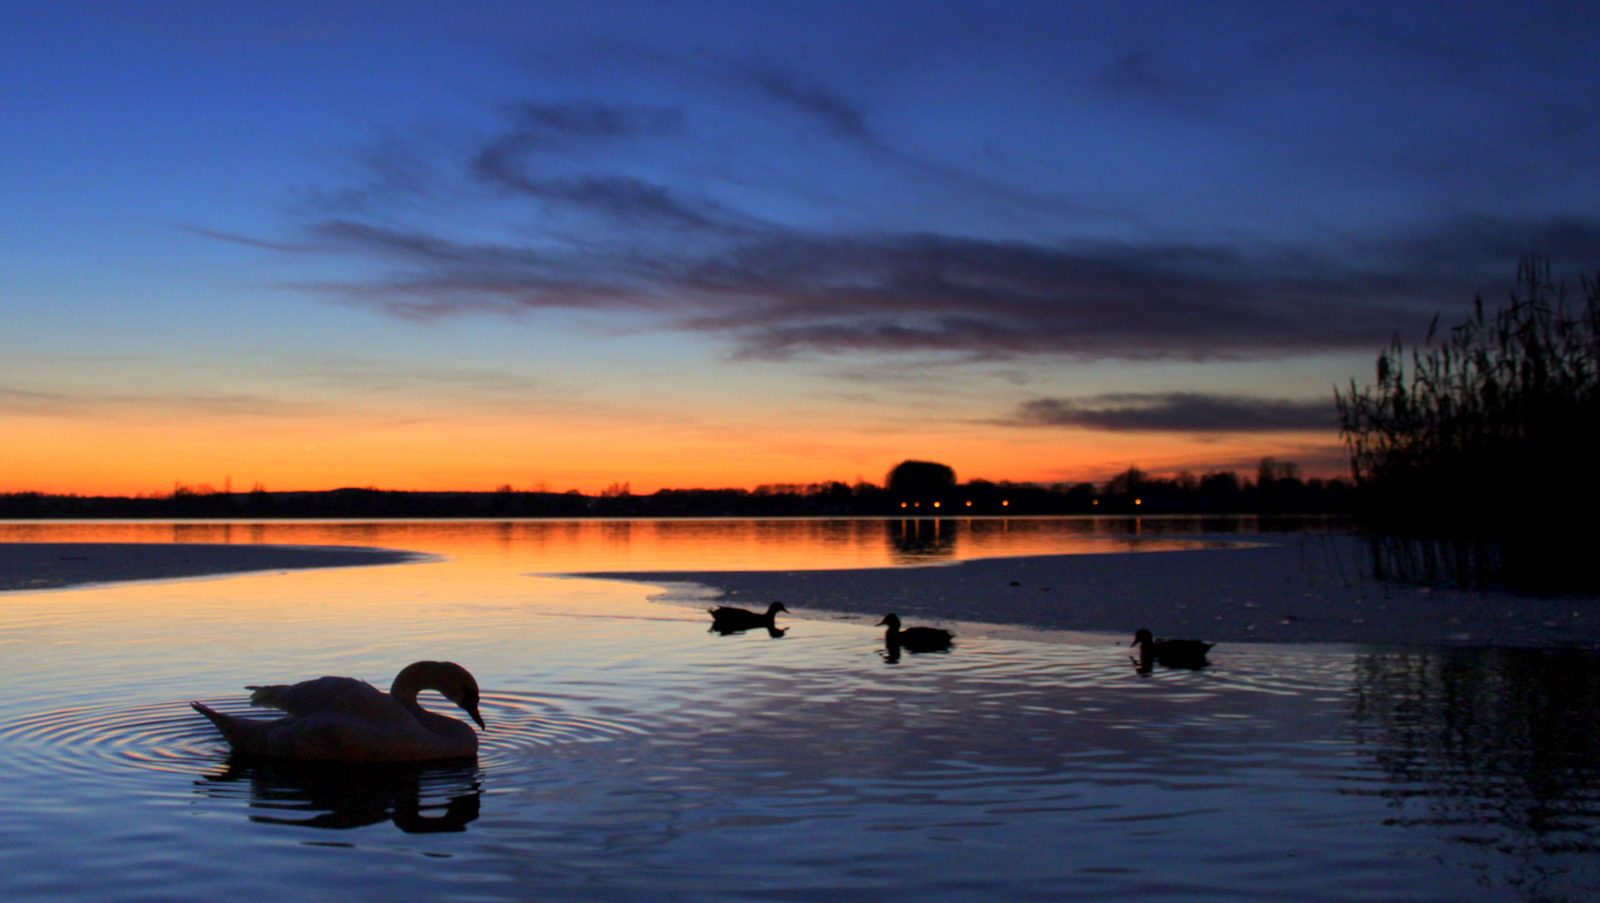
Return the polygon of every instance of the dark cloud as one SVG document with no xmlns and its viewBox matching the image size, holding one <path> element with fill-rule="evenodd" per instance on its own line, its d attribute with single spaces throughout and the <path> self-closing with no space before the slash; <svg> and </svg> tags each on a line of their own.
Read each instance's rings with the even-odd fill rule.
<svg viewBox="0 0 1600 903">
<path fill-rule="evenodd" d="M 523 152 L 579 149 L 598 143 L 629 140 L 644 136 L 669 135 L 677 131 L 683 119 L 681 111 L 666 107 L 586 101 L 574 101 L 562 103 L 522 103 L 508 108 L 509 127 L 491 143 L 493 147 L 514 149 Z"/>
<path fill-rule="evenodd" d="M 1048 245 L 929 235 L 824 236 L 787 230 L 696 247 L 544 247 L 461 243 L 430 234 L 344 220 L 317 225 L 314 233 L 350 251 L 399 262 L 402 271 L 361 285 L 317 287 L 398 315 L 424 319 L 487 311 L 508 313 L 551 308 L 654 311 L 684 329 L 728 337 L 742 356 L 777 357 L 813 352 L 945 352 L 974 358 L 1066 354 L 1097 358 L 1178 359 L 1252 358 L 1321 350 L 1378 348 L 1396 332 L 1417 334 L 1440 307 L 1435 286 L 1412 275 L 1374 276 L 1286 255 L 1177 244 L 1060 243 Z"/>
<path fill-rule="evenodd" d="M 1014 185 L 894 147 L 874 132 L 863 109 L 837 90 L 815 83 L 802 83 L 786 73 L 769 68 L 735 65 L 715 70 L 719 81 L 739 87 L 753 86 L 763 98 L 820 125 L 828 135 L 867 154 L 897 171 L 951 189 L 975 193 L 1021 209 L 1058 213 L 1071 213 L 1124 221 L 1132 219 L 1128 211 L 1092 208 L 1077 200 L 1050 195 Z"/>
<path fill-rule="evenodd" d="M 1397 233 L 1294 247 L 1243 240 L 996 238 L 956 231 L 831 229 L 802 214 L 781 222 L 800 201 L 778 198 L 717 168 L 727 150 L 702 153 L 692 117 L 670 106 L 572 101 L 506 106 L 501 129 L 423 163 L 404 148 L 390 148 L 376 180 L 387 187 L 356 204 L 311 209 L 303 223 L 306 240 L 256 243 L 289 251 L 329 250 L 375 261 L 382 267 L 365 280 L 299 286 L 349 303 L 420 321 L 486 313 L 513 314 L 558 308 L 649 315 L 658 325 L 720 337 L 741 357 L 779 358 L 808 354 L 932 354 L 969 360 L 1059 355 L 1106 359 L 1246 359 L 1382 347 L 1394 336 L 1418 340 L 1436 313 L 1447 324 L 1465 313 L 1477 291 L 1492 297 L 1508 284 L 1519 256 L 1545 252 L 1565 266 L 1600 264 L 1600 219 L 1459 217 Z M 762 98 L 782 116 L 809 116 L 863 172 L 890 172 L 941 197 L 953 185 L 974 209 L 1060 213 L 1050 198 L 963 175 L 888 147 L 860 107 L 836 91 L 768 68 L 728 65 L 711 76 Z M 1123 55 L 1109 77 L 1124 89 L 1176 100 L 1194 90 L 1150 56 Z M 408 204 L 395 193 L 457 199 L 445 217 L 437 204 Z M 420 184 L 431 173 L 451 191 Z M 1101 222 L 1079 211 L 1066 219 Z M 750 197 L 768 201 L 758 213 Z"/>
<path fill-rule="evenodd" d="M 469 165 L 470 174 L 484 184 L 527 197 L 620 220 L 656 224 L 663 227 L 739 231 L 745 227 L 733 212 L 711 200 L 687 198 L 669 187 L 625 173 L 581 171 L 570 175 L 550 163 L 551 158 L 615 143 L 623 144 L 677 133 L 682 113 L 668 108 L 588 102 L 572 102 L 559 104 L 521 104 L 509 109 L 510 125 L 473 152 Z"/>
<path fill-rule="evenodd" d="M 1266 399 L 1242 396 L 1176 392 L 1168 393 L 1111 393 L 1084 399 L 1045 398 L 1024 402 L 1008 423 L 1025 426 L 1073 427 L 1122 432 L 1179 432 L 1222 433 L 1327 430 L 1337 427 L 1337 413 L 1331 398 L 1319 400 Z"/>
<path fill-rule="evenodd" d="M 687 200 L 667 187 L 626 176 L 611 175 L 570 178 L 535 178 L 515 162 L 496 156 L 480 156 L 474 164 L 474 172 L 481 178 L 530 197 L 602 214 L 610 218 L 699 230 L 740 231 L 738 218 L 713 202 Z"/>
<path fill-rule="evenodd" d="M 801 85 L 786 74 L 769 69 L 747 68 L 742 71 L 750 82 L 772 99 L 787 105 L 820 122 L 837 136 L 877 148 L 882 146 L 868 127 L 865 115 L 839 93 L 819 85 Z"/>
<path fill-rule="evenodd" d="M 1099 83 L 1116 97 L 1146 99 L 1175 108 L 1205 107 L 1210 105 L 1207 93 L 1195 82 L 1176 73 L 1161 54 L 1146 49 L 1126 52 L 1116 58 L 1100 75 Z"/>
<path fill-rule="evenodd" d="M 1438 270 L 1470 275 L 1481 285 L 1485 278 L 1497 276 L 1501 282 L 1509 284 L 1507 264 L 1529 255 L 1541 255 L 1567 267 L 1600 265 L 1600 219 L 1585 219 L 1573 216 L 1554 216 L 1535 221 L 1522 221 L 1501 217 L 1476 215 L 1455 217 L 1395 242 L 1388 253 L 1393 267 L 1424 272 Z"/>
</svg>

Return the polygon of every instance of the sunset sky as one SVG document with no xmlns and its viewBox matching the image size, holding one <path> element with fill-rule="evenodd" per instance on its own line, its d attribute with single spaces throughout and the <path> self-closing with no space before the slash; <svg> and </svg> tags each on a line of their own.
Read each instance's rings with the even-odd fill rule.
<svg viewBox="0 0 1600 903">
<path fill-rule="evenodd" d="M 11 0 L 0 7 L 0 491 L 143 493 L 202 483 L 231 487 L 453 489 L 737 486 L 882 477 L 905 457 L 944 461 L 964 480 L 1099 481 L 1134 464 L 1150 472 L 1247 468 L 1268 454 L 1325 477 L 1345 472 L 1331 397 L 1394 336 L 1418 340 L 1436 312 L 1445 326 L 1464 318 L 1476 293 L 1503 299 L 1521 254 L 1543 253 L 1569 282 L 1600 267 L 1600 4 L 1254 2 L 90 3 Z"/>
</svg>

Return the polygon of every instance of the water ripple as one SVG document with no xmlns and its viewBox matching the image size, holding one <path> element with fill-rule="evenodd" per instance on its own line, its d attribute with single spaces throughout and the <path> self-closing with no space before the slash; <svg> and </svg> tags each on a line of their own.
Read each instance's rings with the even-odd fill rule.
<svg viewBox="0 0 1600 903">
<path fill-rule="evenodd" d="M 213 727 L 190 708 L 187 699 L 131 706 L 112 704 L 69 707 L 28 715 L 0 725 L 0 739 L 20 766 L 35 773 L 60 777 L 78 773 L 104 774 L 108 765 L 128 769 L 190 775 L 216 766 L 229 750 Z M 511 693 L 485 694 L 479 708 L 490 728 L 480 733 L 480 762 L 486 767 L 520 762 L 530 751 L 566 744 L 593 742 L 641 732 L 641 727 L 621 720 L 571 712 L 550 698 Z M 219 712 L 250 717 L 269 717 L 235 697 L 200 700 Z"/>
<path fill-rule="evenodd" d="M 130 707 L 112 704 L 66 708 L 29 715 L 0 726 L 0 740 L 17 756 L 24 758 L 22 765 L 43 774 L 102 773 L 108 764 L 146 771 L 190 773 L 213 762 L 216 734 L 213 728 L 190 709 L 186 701 L 172 701 Z"/>
</svg>

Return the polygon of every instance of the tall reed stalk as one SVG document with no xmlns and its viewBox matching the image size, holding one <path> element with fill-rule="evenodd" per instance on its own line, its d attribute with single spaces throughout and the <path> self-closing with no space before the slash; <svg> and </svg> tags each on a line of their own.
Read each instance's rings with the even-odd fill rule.
<svg viewBox="0 0 1600 903">
<path fill-rule="evenodd" d="M 1376 384 L 1335 392 L 1343 432 L 1365 513 L 1389 524 L 1440 534 L 1503 537 L 1548 521 L 1557 514 L 1587 507 L 1580 515 L 1591 519 L 1598 500 L 1595 441 L 1600 435 L 1600 278 L 1582 280 L 1581 299 L 1569 299 L 1565 284 L 1552 282 L 1548 260 L 1534 257 L 1522 260 L 1508 305 L 1488 315 L 1479 296 L 1473 316 L 1436 342 L 1437 316 L 1424 343 L 1408 352 L 1398 339 L 1377 357 Z"/>
</svg>

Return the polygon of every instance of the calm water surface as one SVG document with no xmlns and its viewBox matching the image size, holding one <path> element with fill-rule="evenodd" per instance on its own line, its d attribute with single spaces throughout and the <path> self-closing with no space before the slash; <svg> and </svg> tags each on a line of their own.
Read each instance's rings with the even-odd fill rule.
<svg viewBox="0 0 1600 903">
<path fill-rule="evenodd" d="M 707 634 L 703 611 L 651 602 L 648 586 L 544 576 L 565 571 L 917 564 L 982 555 L 1172 547 L 1165 535 L 1199 528 L 1143 525 L 1146 544 L 1117 538 L 1128 522 L 681 522 L 618 523 L 106 524 L 0 525 L 0 541 L 71 540 L 339 543 L 417 549 L 446 557 L 417 564 L 0 595 L 0 899 L 207 900 L 245 895 L 316 900 L 968 900 L 972 899 L 1587 900 L 1600 893 L 1600 670 L 1592 656 L 1560 651 L 1223 647 L 1209 669 L 1136 675 L 1117 637 L 1039 643 L 963 632 L 955 651 L 887 661 L 870 619 L 793 619 L 787 636 Z M 243 684 L 347 673 L 385 685 L 402 664 L 447 657 L 470 667 L 485 688 L 483 750 L 475 766 L 309 769 L 236 760 L 187 701 L 243 711 Z"/>
</svg>

